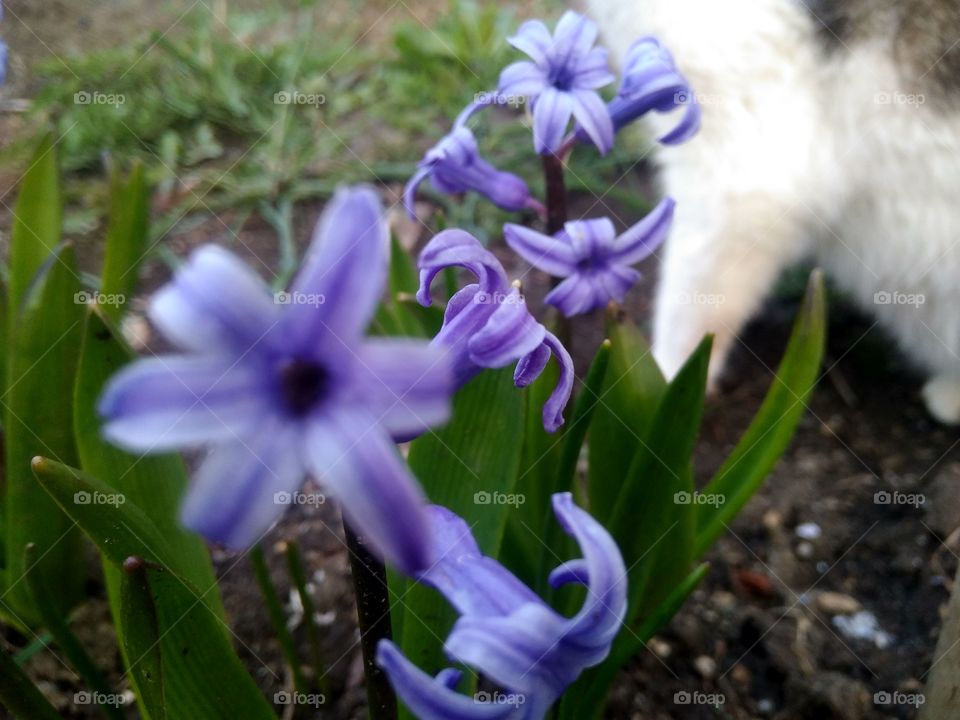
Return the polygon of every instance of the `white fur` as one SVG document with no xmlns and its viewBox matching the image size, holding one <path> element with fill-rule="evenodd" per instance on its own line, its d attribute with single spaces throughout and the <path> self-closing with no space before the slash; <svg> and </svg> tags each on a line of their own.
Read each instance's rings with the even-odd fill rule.
<svg viewBox="0 0 960 720">
<path fill-rule="evenodd" d="M 715 379 L 745 322 L 757 311 L 784 266 L 812 254 L 838 284 L 893 334 L 910 357 L 934 378 L 923 393 L 932 414 L 944 423 L 960 421 L 960 119 L 930 97 L 916 98 L 922 79 L 905 77 L 891 56 L 892 42 L 874 39 L 839 48 L 829 59 L 816 39 L 816 21 L 794 0 L 588 0 L 589 13 L 599 24 L 614 58 L 620 59 L 634 38 L 654 33 L 667 45 L 691 83 L 704 111 L 701 133 L 685 145 L 657 150 L 664 190 L 678 201 L 674 230 L 666 248 L 655 316 L 654 352 L 667 373 L 674 373 L 706 331 L 717 334 L 710 378 Z M 648 121 L 654 133 L 669 127 L 677 118 L 654 116 Z"/>
</svg>

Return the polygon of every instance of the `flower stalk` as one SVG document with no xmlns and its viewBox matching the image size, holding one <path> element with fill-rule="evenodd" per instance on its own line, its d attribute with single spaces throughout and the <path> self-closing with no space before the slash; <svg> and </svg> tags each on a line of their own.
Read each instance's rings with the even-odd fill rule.
<svg viewBox="0 0 960 720">
<path fill-rule="evenodd" d="M 396 720 L 398 714 L 396 696 L 384 672 L 375 662 L 378 642 L 392 639 L 389 597 L 386 570 L 383 562 L 370 552 L 362 540 L 344 519 L 343 525 L 350 561 L 357 608 L 363 662 L 367 693 L 369 717 L 373 720 Z"/>
</svg>

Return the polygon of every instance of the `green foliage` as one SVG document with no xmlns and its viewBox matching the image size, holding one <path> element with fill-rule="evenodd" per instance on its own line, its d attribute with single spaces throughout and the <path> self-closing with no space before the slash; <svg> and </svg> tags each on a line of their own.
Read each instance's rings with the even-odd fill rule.
<svg viewBox="0 0 960 720">
<path fill-rule="evenodd" d="M 46 454 L 64 462 L 75 462 L 76 452 L 73 440 L 71 397 L 83 311 L 75 296 L 81 286 L 74 266 L 73 249 L 60 243 L 60 196 L 55 152 L 49 136 L 40 143 L 24 176 L 14 216 L 8 281 L 5 391 L 3 398 L 6 472 L 3 494 L 6 582 L 2 605 L 4 614 L 17 624 L 33 624 L 39 619 L 25 583 L 24 551 L 29 542 L 37 545 L 37 571 L 44 585 L 58 588 L 56 601 L 63 614 L 82 597 L 83 563 L 76 562 L 82 551 L 78 532 L 33 479 L 29 464 L 33 455 Z"/>
<path fill-rule="evenodd" d="M 127 665 L 137 667 L 154 628 L 159 642 L 159 665 L 157 655 L 148 655 L 148 661 L 158 668 L 162 681 L 162 694 L 155 687 L 138 693 L 142 711 L 149 718 L 165 716 L 233 720 L 237 718 L 272 718 L 276 717 L 230 646 L 229 629 L 221 616 L 210 608 L 206 597 L 216 586 L 199 588 L 189 580 L 183 559 L 145 511 L 128 499 L 122 502 L 75 502 L 77 496 L 117 498 L 115 488 L 62 464 L 37 457 L 32 466 L 40 484 L 120 572 L 141 574 L 141 585 L 123 589 L 122 597 L 140 603 L 127 619 L 147 625 L 123 636 L 131 641 L 123 646 Z M 162 700 L 162 707 L 152 707 L 146 703 Z"/>
</svg>

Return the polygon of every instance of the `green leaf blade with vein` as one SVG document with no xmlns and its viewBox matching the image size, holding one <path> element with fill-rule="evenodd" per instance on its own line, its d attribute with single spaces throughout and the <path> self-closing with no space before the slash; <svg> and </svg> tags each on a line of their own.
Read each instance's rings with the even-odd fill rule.
<svg viewBox="0 0 960 720">
<path fill-rule="evenodd" d="M 826 303 L 822 274 L 816 270 L 810 277 L 805 297 L 786 351 L 762 406 L 737 446 L 703 492 L 724 497 L 725 502 L 717 507 L 698 506 L 696 552 L 698 556 L 708 548 L 761 485 L 789 444 L 818 378 L 824 349 L 826 330 Z"/>
<path fill-rule="evenodd" d="M 221 617 L 209 608 L 203 598 L 209 589 L 201 590 L 175 571 L 178 559 L 165 537 L 144 512 L 131 501 L 110 503 L 79 503 L 74 500 L 78 493 L 109 495 L 116 492 L 111 486 L 70 467 L 42 458 L 35 458 L 32 467 L 40 484 L 86 533 L 103 555 L 119 568 L 131 557 L 143 565 L 160 640 L 160 670 L 164 708 L 167 717 L 203 720 L 235 720 L 239 718 L 254 720 L 275 720 L 275 714 L 245 669 L 231 646 L 229 628 Z M 130 652 L 127 662 L 135 668 L 140 659 Z M 149 698 L 161 697 L 152 687 Z M 139 648 L 144 645 L 142 635 L 137 638 Z M 140 608 L 149 608 L 149 603 L 143 602 Z M 148 696 L 141 690 L 141 700 Z"/>
</svg>

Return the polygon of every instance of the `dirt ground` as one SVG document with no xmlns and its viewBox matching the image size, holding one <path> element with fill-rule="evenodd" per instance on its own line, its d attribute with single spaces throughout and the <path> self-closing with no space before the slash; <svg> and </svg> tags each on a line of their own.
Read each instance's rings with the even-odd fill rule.
<svg viewBox="0 0 960 720">
<path fill-rule="evenodd" d="M 606 717 L 619 720 L 696 720 L 709 718 L 799 720 L 910 718 L 933 657 L 939 623 L 960 552 L 960 435 L 930 422 L 918 398 L 920 380 L 874 323 L 832 293 L 827 365 L 792 445 L 765 485 L 707 556 L 712 568 L 703 584 L 670 624 L 619 677 Z M 314 716 L 339 720 L 365 717 L 362 674 L 347 558 L 336 508 L 326 505 L 311 509 L 296 508 L 270 535 L 264 545 L 274 579 L 286 600 L 290 588 L 281 551 L 283 541 L 295 540 L 301 545 L 321 628 L 327 701 Z M 731 450 L 761 402 L 786 341 L 799 298 L 795 292 L 781 292 L 744 332 L 721 389 L 710 401 L 695 459 L 699 478 L 705 482 Z M 267 697 L 290 686 L 247 556 L 214 552 L 221 589 L 240 655 Z M 75 627 L 98 659 L 118 679 L 122 672 L 102 600 L 82 608 Z M 40 654 L 27 667 L 67 717 L 89 717 L 71 703 L 77 678 L 48 654 Z M 254 217 L 231 244 L 240 252 L 269 261 L 276 257 L 272 232 Z M 204 223 L 170 243 L 178 253 L 204 241 L 223 240 L 230 217 Z M 576 355 L 580 369 L 600 339 L 600 319 L 587 317 L 575 323 Z M 657 268 L 650 261 L 645 283 L 632 293 L 627 310 L 636 318 L 647 318 Z M 145 269 L 144 293 L 158 286 L 168 271 L 157 261 Z M 297 234 L 304 243 L 317 208 L 299 208 Z M 310 652 L 301 622 L 294 631 L 304 657 Z M 7 631 L 7 646 L 22 646 L 27 640 Z M 296 602 L 287 606 L 292 622 L 297 620 Z M 527 295 L 543 295 L 533 283 Z"/>
</svg>

